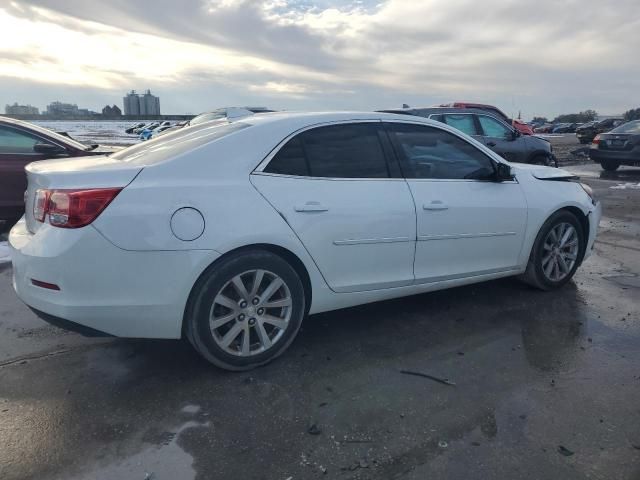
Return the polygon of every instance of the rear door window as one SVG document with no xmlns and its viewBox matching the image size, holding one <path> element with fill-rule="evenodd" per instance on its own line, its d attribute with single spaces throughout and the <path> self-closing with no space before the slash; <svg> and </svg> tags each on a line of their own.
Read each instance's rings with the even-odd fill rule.
<svg viewBox="0 0 640 480">
<path fill-rule="evenodd" d="M 380 123 L 362 123 L 360 124 L 345 124 L 315 128 L 304 132 L 291 139 L 277 153 L 264 170 L 268 173 L 329 178 L 386 178 L 390 177 L 386 158 L 380 138 L 381 128 Z"/>
</svg>

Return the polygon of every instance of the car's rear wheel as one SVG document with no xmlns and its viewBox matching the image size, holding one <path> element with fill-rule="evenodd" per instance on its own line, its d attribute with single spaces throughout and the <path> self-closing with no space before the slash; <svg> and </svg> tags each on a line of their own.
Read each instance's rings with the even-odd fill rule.
<svg viewBox="0 0 640 480">
<path fill-rule="evenodd" d="M 230 370 L 247 370 L 267 363 L 282 354 L 294 339 L 301 325 L 305 310 L 305 296 L 302 283 L 295 269 L 279 256 L 266 251 L 254 250 L 239 252 L 215 264 L 205 272 L 194 288 L 185 320 L 188 339 L 202 356 L 219 367 Z"/>
<path fill-rule="evenodd" d="M 615 171 L 620 167 L 620 163 L 613 161 L 602 161 L 601 163 L 601 167 L 606 171 Z"/>
<path fill-rule="evenodd" d="M 533 286 L 543 290 L 550 290 L 558 288 L 570 281 L 579 265 L 585 238 L 582 226 L 574 214 L 568 211 L 560 211 L 551 216 L 542 226 L 534 243 L 523 280 Z"/>
</svg>

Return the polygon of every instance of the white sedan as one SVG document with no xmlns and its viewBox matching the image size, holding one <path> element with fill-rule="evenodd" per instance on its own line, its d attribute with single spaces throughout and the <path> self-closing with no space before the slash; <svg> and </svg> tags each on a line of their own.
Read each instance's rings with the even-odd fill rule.
<svg viewBox="0 0 640 480">
<path fill-rule="evenodd" d="M 124 337 L 179 338 L 185 335 L 205 358 L 224 369 L 241 370 L 264 364 L 281 354 L 295 338 L 305 315 L 514 275 L 545 291 L 566 284 L 593 248 L 602 209 L 589 188 L 564 171 L 547 167 L 511 164 L 458 130 L 426 119 L 381 113 L 273 113 L 188 127 L 104 157 L 36 162 L 28 166 L 27 214 L 9 233 L 15 289 L 21 300 L 47 320 L 70 328 Z"/>
</svg>

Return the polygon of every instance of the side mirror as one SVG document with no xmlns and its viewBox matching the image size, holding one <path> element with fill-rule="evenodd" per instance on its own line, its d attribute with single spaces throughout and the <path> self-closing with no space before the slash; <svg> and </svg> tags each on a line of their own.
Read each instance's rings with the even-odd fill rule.
<svg viewBox="0 0 640 480">
<path fill-rule="evenodd" d="M 36 143 L 33 147 L 33 152 L 46 155 L 59 155 L 67 153 L 65 149 L 60 147 L 56 145 L 45 143 Z"/>
<path fill-rule="evenodd" d="M 512 140 L 515 140 L 521 136 L 521 134 L 517 129 L 513 129 L 515 130 L 512 130 Z"/>
<path fill-rule="evenodd" d="M 500 182 L 504 181 L 513 180 L 514 176 L 512 172 L 511 166 L 503 163 L 497 163 L 496 168 L 496 181 Z"/>
</svg>

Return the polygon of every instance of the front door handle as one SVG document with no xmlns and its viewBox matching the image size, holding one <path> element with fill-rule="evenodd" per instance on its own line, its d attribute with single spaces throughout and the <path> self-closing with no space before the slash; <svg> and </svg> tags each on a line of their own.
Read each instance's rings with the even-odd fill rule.
<svg viewBox="0 0 640 480">
<path fill-rule="evenodd" d="M 325 212 L 329 210 L 329 209 L 318 202 L 313 201 L 309 201 L 302 205 L 296 205 L 294 208 L 296 212 Z"/>
<path fill-rule="evenodd" d="M 423 204 L 423 209 L 426 210 L 444 210 L 448 209 L 448 205 L 447 205 L 441 201 L 437 200 L 435 200 L 428 204 Z"/>
</svg>

